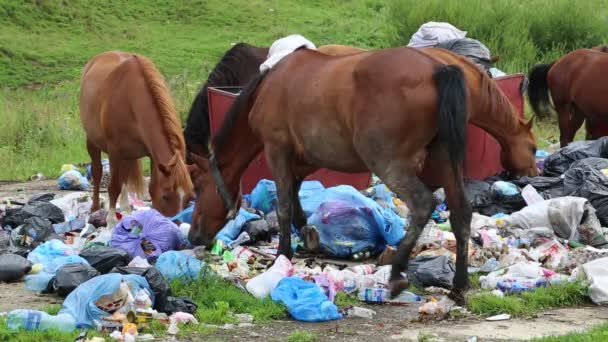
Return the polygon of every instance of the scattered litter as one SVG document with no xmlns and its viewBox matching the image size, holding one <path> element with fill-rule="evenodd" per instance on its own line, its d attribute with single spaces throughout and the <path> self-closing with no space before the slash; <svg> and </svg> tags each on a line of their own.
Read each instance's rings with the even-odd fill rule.
<svg viewBox="0 0 608 342">
<path fill-rule="evenodd" d="M 58 182 L 58 186 L 60 190 L 64 190 L 81 191 L 89 189 L 89 184 L 87 178 L 82 175 L 78 170 L 73 169 L 65 172 L 59 177 Z"/>
<path fill-rule="evenodd" d="M 292 275 L 294 271 L 293 265 L 291 263 L 284 255 L 280 255 L 276 260 L 273 266 L 271 267 L 265 272 L 253 278 L 247 282 L 246 287 L 247 291 L 257 298 L 261 299 L 266 297 L 271 294 L 281 280 Z"/>
<path fill-rule="evenodd" d="M 347 314 L 347 317 L 356 317 L 361 318 L 372 319 L 375 314 L 376 316 L 376 312 L 373 310 L 365 308 L 355 306 L 346 310 Z"/>
<path fill-rule="evenodd" d="M 443 297 L 442 299 L 438 301 L 433 297 L 430 301 L 419 307 L 420 314 L 428 316 L 443 316 L 449 313 L 451 309 L 455 304 L 452 300 L 447 297 Z"/>
<path fill-rule="evenodd" d="M 169 251 L 163 253 L 159 256 L 155 266 L 167 280 L 172 280 L 177 278 L 194 280 L 199 276 L 203 267 L 203 263 L 195 258 L 176 251 Z"/>
<path fill-rule="evenodd" d="M 98 270 L 102 274 L 106 274 L 113 268 L 127 266 L 132 260 L 130 254 L 120 248 L 107 247 L 103 247 L 92 247 L 84 249 L 80 252 L 80 256 L 87 260 L 89 264 Z"/>
<path fill-rule="evenodd" d="M 489 317 L 486 318 L 486 321 L 500 321 L 507 320 L 511 318 L 511 315 L 507 314 L 501 314 L 497 315 Z"/>
<path fill-rule="evenodd" d="M 293 318 L 297 320 L 309 322 L 317 322 L 340 319 L 342 318 L 335 304 L 331 302 L 323 292 L 316 284 L 305 281 L 297 277 L 284 277 L 272 291 L 271 298 L 275 301 L 284 304 Z"/>
<path fill-rule="evenodd" d="M 32 267 L 32 263 L 24 257 L 14 254 L 9 253 L 5 254 L 0 254 L 0 265 L 2 265 L 0 268 L 0 282 L 10 282 L 18 280 L 24 277 L 28 273 L 29 273 Z"/>
</svg>

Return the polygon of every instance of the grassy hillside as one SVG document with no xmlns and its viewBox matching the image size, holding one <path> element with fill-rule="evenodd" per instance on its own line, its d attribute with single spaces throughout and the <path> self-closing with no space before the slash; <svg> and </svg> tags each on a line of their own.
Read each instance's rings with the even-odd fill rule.
<svg viewBox="0 0 608 342">
<path fill-rule="evenodd" d="M 413 32 L 426 20 L 449 21 L 489 45 L 493 52 L 504 56 L 498 67 L 509 72 L 525 71 L 529 65 L 558 55 L 571 48 L 593 44 L 608 36 L 606 21 L 604 17 L 606 0 L 576 2 L 578 6 L 569 6 L 566 0 L 498 0 L 490 2 L 479 0 L 429 1 L 397 0 L 190 0 L 175 1 L 147 0 L 130 1 L 105 0 L 0 0 L 0 137 L 0 179 L 24 179 L 37 172 L 56 177 L 63 163 L 81 163 L 89 160 L 84 147 L 84 135 L 80 126 L 78 108 L 78 77 L 86 61 L 99 52 L 118 49 L 141 53 L 151 58 L 168 79 L 180 113 L 184 117 L 196 92 L 221 55 L 234 43 L 242 41 L 267 47 L 277 38 L 293 33 L 302 34 L 317 44 L 338 43 L 374 48 L 406 44 Z M 552 127 L 543 127 L 543 138 L 552 134 Z"/>
</svg>

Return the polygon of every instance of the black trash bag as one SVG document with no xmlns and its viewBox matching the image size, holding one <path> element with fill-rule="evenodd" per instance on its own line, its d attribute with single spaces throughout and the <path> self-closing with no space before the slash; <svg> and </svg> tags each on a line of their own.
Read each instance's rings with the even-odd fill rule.
<svg viewBox="0 0 608 342">
<path fill-rule="evenodd" d="M 543 176 L 557 177 L 565 173 L 575 161 L 591 157 L 608 158 L 608 137 L 603 137 L 599 139 L 587 141 L 576 141 L 571 143 L 567 146 L 559 150 L 544 160 L 544 167 Z"/>
<path fill-rule="evenodd" d="M 542 197 L 546 200 L 554 198 L 566 196 L 565 195 L 563 179 L 560 177 L 544 177 L 540 176 L 536 177 L 526 177 L 528 176 L 513 181 L 514 184 L 523 189 L 525 186 L 529 185 L 533 186 Z"/>
<path fill-rule="evenodd" d="M 106 227 L 107 225 L 107 220 L 106 222 L 108 212 L 103 209 L 101 209 L 89 215 L 88 223 L 92 224 L 95 228 Z"/>
<path fill-rule="evenodd" d="M 32 197 L 31 196 L 27 203 L 30 204 L 34 203 L 35 202 L 48 202 L 52 201 L 55 197 L 55 194 L 53 193 L 43 193 L 34 195 Z"/>
<path fill-rule="evenodd" d="M 503 213 L 508 214 L 522 209 L 526 204 L 521 194 L 513 196 L 503 196 L 493 193 L 491 189 L 492 182 L 469 179 L 465 179 L 465 190 L 474 212 L 476 212 L 486 216 L 492 216 L 498 213 Z"/>
<path fill-rule="evenodd" d="M 18 280 L 30 272 L 32 266 L 31 262 L 22 256 L 10 253 L 0 255 L 0 282 L 9 282 Z"/>
<path fill-rule="evenodd" d="M 1 226 L 0 229 L 0 255 L 4 254 L 9 252 L 10 246 L 10 233 L 7 231 L 2 230 Z"/>
<path fill-rule="evenodd" d="M 167 297 L 172 293 L 169 285 L 158 269 L 154 267 L 113 267 L 109 273 L 117 273 L 125 275 L 128 274 L 132 274 L 142 276 L 146 279 L 154 295 L 154 309 L 161 311 L 159 308 L 165 305 Z"/>
<path fill-rule="evenodd" d="M 48 202 L 40 201 L 35 201 L 27 204 L 21 208 L 11 209 L 7 210 L 6 216 L 4 219 L 4 224 L 12 227 L 13 228 L 23 225 L 28 218 L 36 217 L 48 220 L 53 224 L 64 222 L 65 220 L 64 214 L 60 208 Z"/>
<path fill-rule="evenodd" d="M 452 284 L 455 273 L 455 267 L 450 258 L 444 255 L 439 256 L 420 256 L 409 262 L 407 272 L 409 282 L 419 288 L 423 288 L 431 286 L 440 287 L 448 289 L 452 288 Z"/>
<path fill-rule="evenodd" d="M 57 271 L 55 275 L 50 281 L 46 292 L 54 292 L 61 296 L 65 297 L 81 284 L 99 275 L 99 272 L 94 268 L 89 265 L 78 263 L 69 263 L 61 266 Z"/>
<path fill-rule="evenodd" d="M 271 228 L 268 223 L 265 219 L 256 220 L 247 222 L 242 230 L 250 236 L 250 241 L 246 242 L 245 245 L 255 244 L 255 243 L 263 241 L 268 242 L 272 242 L 272 235 L 279 233 L 275 228 Z"/>
<path fill-rule="evenodd" d="M 598 218 L 603 226 L 608 226 L 608 177 L 601 171 L 608 168 L 608 159 L 598 158 L 587 158 L 573 163 L 568 171 L 564 175 L 564 189 L 566 195 L 586 198 L 595 209 Z"/>
<path fill-rule="evenodd" d="M 79 255 L 88 261 L 90 265 L 97 269 L 102 274 L 108 273 L 115 267 L 123 267 L 128 265 L 132 259 L 128 252 L 118 248 L 103 246 L 97 247 L 90 247 L 81 251 Z"/>
<path fill-rule="evenodd" d="M 11 246 L 9 250 L 10 252 L 24 256 L 30 251 L 34 249 L 44 242 L 54 239 L 62 240 L 60 236 L 56 234 L 50 221 L 39 217 L 31 217 L 26 219 L 24 224 L 18 227 L 11 232 Z"/>
<path fill-rule="evenodd" d="M 166 299 L 165 304 L 161 306 L 156 306 L 155 309 L 160 312 L 166 313 L 167 315 L 171 315 L 172 313 L 179 312 L 184 312 L 189 313 L 194 315 L 197 309 L 197 305 L 193 302 L 191 298 L 185 297 L 176 297 L 168 296 Z"/>
</svg>

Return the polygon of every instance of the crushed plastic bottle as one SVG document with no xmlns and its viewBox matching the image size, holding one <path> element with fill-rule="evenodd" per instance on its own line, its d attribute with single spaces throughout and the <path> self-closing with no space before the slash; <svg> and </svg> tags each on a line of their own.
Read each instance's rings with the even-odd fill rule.
<svg viewBox="0 0 608 342">
<path fill-rule="evenodd" d="M 390 299 L 390 290 L 383 288 L 364 288 L 359 291 L 358 298 L 360 300 L 369 303 L 413 303 L 422 301 L 422 297 L 418 295 L 408 291 L 403 291 L 400 295 L 393 299 Z"/>
<path fill-rule="evenodd" d="M 373 310 L 365 308 L 354 306 L 354 307 L 347 309 L 347 316 L 350 317 L 357 317 L 361 318 L 372 319 L 376 312 Z"/>
<path fill-rule="evenodd" d="M 63 314 L 52 316 L 45 312 L 33 310 L 18 309 L 9 312 L 6 324 L 7 328 L 14 330 L 21 328 L 28 330 L 45 330 L 54 329 L 62 331 L 72 331 L 76 329 L 76 323 L 74 318 L 68 314 Z"/>
</svg>

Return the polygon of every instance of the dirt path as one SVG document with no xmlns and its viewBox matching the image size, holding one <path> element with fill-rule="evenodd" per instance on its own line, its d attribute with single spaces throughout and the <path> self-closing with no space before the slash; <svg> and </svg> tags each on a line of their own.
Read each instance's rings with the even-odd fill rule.
<svg viewBox="0 0 608 342">
<path fill-rule="evenodd" d="M 546 311 L 534 318 L 491 322 L 472 316 L 458 319 L 423 323 L 418 320 L 418 305 L 406 306 L 367 306 L 378 313 L 373 319 L 347 318 L 338 321 L 319 323 L 304 323 L 291 320 L 277 321 L 267 324 L 244 328 L 220 329 L 210 336 L 192 338 L 192 340 L 243 341 L 285 341 L 294 330 L 312 331 L 318 336 L 320 341 L 351 341 L 416 340 L 421 336 L 434 336 L 441 341 L 466 341 L 475 335 L 478 341 L 500 341 L 525 340 L 530 338 L 556 334 L 562 335 L 570 332 L 583 330 L 608 320 L 608 307 L 598 307 L 594 306 Z M 38 295 L 26 290 L 23 282 L 7 284 L 0 283 L 0 313 L 19 308 L 41 309 L 50 304 L 62 304 L 62 299 L 52 295 Z M 25 200 L 33 194 L 45 192 L 56 192 L 60 197 L 70 192 L 58 192 L 55 180 L 37 182 L 0 184 L 0 199 L 9 197 L 13 200 Z"/>
</svg>

